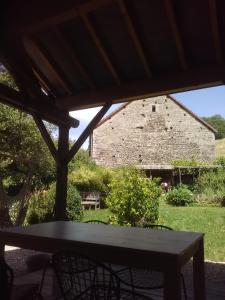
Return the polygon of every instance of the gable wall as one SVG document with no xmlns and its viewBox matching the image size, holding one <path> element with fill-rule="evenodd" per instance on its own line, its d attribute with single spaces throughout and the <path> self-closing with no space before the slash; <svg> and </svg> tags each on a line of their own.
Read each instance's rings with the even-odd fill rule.
<svg viewBox="0 0 225 300">
<path fill-rule="evenodd" d="M 92 150 L 92 156 L 97 164 L 101 165 L 114 167 L 128 164 L 137 165 L 170 165 L 172 160 L 183 159 L 192 159 L 203 161 L 213 161 L 215 154 L 215 140 L 214 133 L 197 120 L 185 110 L 180 107 L 172 100 L 166 96 L 160 96 L 143 100 L 135 101 L 131 103 L 93 131 Z M 154 104 L 156 111 L 151 111 Z"/>
</svg>

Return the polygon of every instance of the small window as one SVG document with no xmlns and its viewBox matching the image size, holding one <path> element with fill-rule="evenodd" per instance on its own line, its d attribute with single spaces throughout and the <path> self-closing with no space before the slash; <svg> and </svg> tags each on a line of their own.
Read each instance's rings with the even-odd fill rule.
<svg viewBox="0 0 225 300">
<path fill-rule="evenodd" d="M 152 112 L 156 112 L 156 106 L 154 105 L 152 105 Z"/>
</svg>

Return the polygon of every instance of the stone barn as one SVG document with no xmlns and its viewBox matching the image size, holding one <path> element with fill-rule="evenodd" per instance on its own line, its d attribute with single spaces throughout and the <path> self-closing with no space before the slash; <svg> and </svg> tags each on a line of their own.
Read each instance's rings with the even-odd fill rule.
<svg viewBox="0 0 225 300">
<path fill-rule="evenodd" d="M 161 96 L 130 102 L 132 103 L 126 103 L 102 120 L 94 130 L 90 139 L 90 152 L 92 157 L 98 165 L 112 167 L 116 167 L 124 165 L 133 165 L 150 172 L 164 171 L 173 169 L 171 162 L 174 160 L 192 160 L 210 162 L 214 160 L 215 154 L 215 129 L 184 106 L 171 96 Z"/>
</svg>

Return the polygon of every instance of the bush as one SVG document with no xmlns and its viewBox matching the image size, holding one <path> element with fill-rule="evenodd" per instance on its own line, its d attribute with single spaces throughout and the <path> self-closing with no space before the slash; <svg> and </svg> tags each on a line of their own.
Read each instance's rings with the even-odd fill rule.
<svg viewBox="0 0 225 300">
<path fill-rule="evenodd" d="M 26 223 L 31 224 L 53 221 L 54 219 L 54 214 L 55 192 L 56 186 L 54 182 L 47 191 L 43 190 L 35 192 L 31 197 L 29 205 L 27 214 Z M 75 187 L 69 182 L 67 193 L 67 214 L 68 220 L 77 221 L 81 221 L 83 214 L 81 203 L 81 198 L 79 193 Z"/>
<path fill-rule="evenodd" d="M 110 210 L 114 214 L 111 217 L 111 221 L 117 223 L 121 225 L 134 226 L 141 226 L 145 223 L 153 223 L 158 220 L 159 208 L 159 198 L 162 192 L 162 191 L 159 185 L 159 180 L 152 180 L 147 178 L 139 171 L 134 168 L 126 167 L 116 171 L 112 179 L 111 183 L 109 185 L 110 191 L 106 199 L 106 202 Z"/>
<path fill-rule="evenodd" d="M 111 180 L 112 174 L 111 170 L 104 168 L 100 167 L 92 168 L 91 169 L 86 166 L 82 166 L 77 170 L 69 174 L 69 179 L 72 184 L 77 188 L 79 192 L 92 192 L 97 191 L 101 193 L 101 207 L 103 208 L 105 205 L 105 198 L 109 191 L 108 185 Z"/>
<path fill-rule="evenodd" d="M 208 204 L 213 205 L 211 204 L 225 206 L 225 171 L 222 167 L 220 169 L 208 171 L 200 175 L 196 181 L 195 187 L 196 197 L 198 202 L 205 205 Z"/>
<path fill-rule="evenodd" d="M 192 193 L 188 188 L 187 186 L 181 184 L 177 187 L 173 188 L 171 191 L 166 194 L 166 202 L 169 204 L 176 206 L 187 206 L 193 203 L 194 202 Z"/>
</svg>

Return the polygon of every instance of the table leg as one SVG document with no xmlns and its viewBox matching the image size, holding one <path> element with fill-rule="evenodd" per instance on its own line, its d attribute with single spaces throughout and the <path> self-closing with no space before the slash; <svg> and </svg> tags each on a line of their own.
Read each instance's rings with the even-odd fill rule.
<svg viewBox="0 0 225 300">
<path fill-rule="evenodd" d="M 170 299 L 176 300 L 180 300 L 182 299 L 181 292 L 181 281 L 180 270 L 177 270 L 176 267 L 172 270 L 172 269 L 168 272 L 165 274 L 164 291 L 164 299 L 167 300 L 172 300 Z"/>
<path fill-rule="evenodd" d="M 193 257 L 193 269 L 194 297 L 195 300 L 204 300 L 206 299 L 205 290 L 205 282 L 204 263 L 204 244 L 203 237 L 202 239 L 199 243 L 199 247 L 198 250 Z"/>
<path fill-rule="evenodd" d="M 5 248 L 5 244 L 0 243 L 0 255 L 3 256 L 4 256 Z"/>
</svg>

